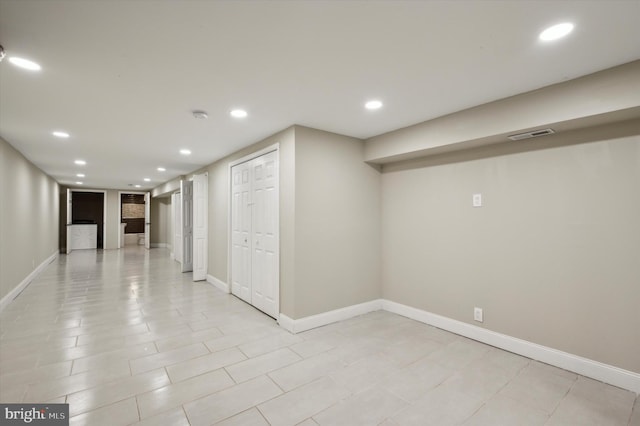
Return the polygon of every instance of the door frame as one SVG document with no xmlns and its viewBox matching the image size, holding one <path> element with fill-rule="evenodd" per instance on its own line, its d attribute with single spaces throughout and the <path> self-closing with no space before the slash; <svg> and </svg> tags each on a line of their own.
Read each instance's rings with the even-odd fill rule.
<svg viewBox="0 0 640 426">
<path fill-rule="evenodd" d="M 172 249 L 171 256 L 173 260 L 182 263 L 182 224 L 181 211 L 182 207 L 181 194 L 179 190 L 171 194 L 172 210 L 172 233 L 171 237 L 172 243 Z"/>
<path fill-rule="evenodd" d="M 281 167 L 280 158 L 280 143 L 275 143 L 228 163 L 228 169 L 227 173 L 228 181 L 228 194 L 227 198 L 228 204 L 227 219 L 227 278 L 226 276 L 228 293 L 232 294 L 232 286 L 231 282 L 232 272 L 232 220 L 233 188 L 232 168 L 236 166 L 275 151 L 278 165 L 276 179 L 276 187 L 278 203 L 277 214 L 278 229 L 277 242 L 276 263 L 278 266 L 276 272 L 277 276 L 276 279 L 278 283 L 278 293 L 276 311 L 276 315 L 280 315 L 280 171 Z"/>
<path fill-rule="evenodd" d="M 192 249 L 193 273 L 192 281 L 206 281 L 208 270 L 208 171 L 200 174 L 194 174 L 192 178 L 193 186 L 193 190 L 192 195 L 193 199 L 192 204 L 192 225 L 193 245 Z M 197 261 L 198 257 L 202 259 L 203 265 Z M 203 223 L 202 227 L 198 226 L 198 223 Z M 199 240 L 203 243 L 198 244 Z M 202 189 L 202 193 L 198 192 Z M 200 245 L 201 249 L 197 249 Z"/>
<path fill-rule="evenodd" d="M 117 219 L 118 225 L 118 249 L 123 248 L 123 243 L 121 240 L 121 234 L 120 229 L 122 217 L 121 218 L 122 212 L 122 200 L 121 195 L 124 194 L 144 195 L 149 192 L 143 191 L 118 191 L 118 221 Z M 149 218 L 145 217 L 145 227 L 146 229 L 146 223 L 150 221 L 150 216 Z M 146 210 L 145 211 L 145 216 L 146 216 Z M 145 202 L 146 204 L 146 199 Z M 145 208 L 146 209 L 146 205 Z"/>
<path fill-rule="evenodd" d="M 181 268 L 181 272 L 193 272 L 193 183 L 192 179 L 182 179 L 180 182 L 181 204 L 181 224 L 182 228 L 181 232 L 182 240 L 181 244 L 182 244 Z M 189 244 L 185 244 L 185 228 L 190 228 L 185 226 L 185 219 L 188 215 L 185 215 L 185 210 L 189 210 L 191 221 L 190 225 L 191 236 L 191 240 Z M 190 209 L 185 209 L 185 193 L 190 193 Z M 190 253 L 190 263 L 185 263 L 186 258 L 184 253 Z M 190 191 L 186 190 L 190 185 Z M 189 247 L 190 251 L 185 250 Z M 188 197 L 186 202 L 189 202 Z"/>
<path fill-rule="evenodd" d="M 67 188 L 71 191 L 67 193 L 79 192 L 102 193 L 103 195 L 103 246 L 102 250 L 106 250 L 107 242 L 107 209 L 108 199 L 106 190 L 90 189 L 85 189 Z M 73 196 L 71 194 L 71 200 L 67 199 L 67 211 L 68 219 L 72 217 Z M 71 252 L 69 245 L 69 234 L 67 231 L 67 254 Z M 67 229 L 69 225 L 68 223 Z"/>
</svg>

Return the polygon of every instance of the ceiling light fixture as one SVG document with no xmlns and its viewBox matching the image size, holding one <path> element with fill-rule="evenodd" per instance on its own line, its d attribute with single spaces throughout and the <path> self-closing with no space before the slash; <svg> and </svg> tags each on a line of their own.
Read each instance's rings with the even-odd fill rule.
<svg viewBox="0 0 640 426">
<path fill-rule="evenodd" d="M 383 104 L 382 103 L 381 101 L 377 100 L 373 100 L 366 102 L 365 107 L 365 108 L 371 110 L 375 110 L 381 108 Z"/>
<path fill-rule="evenodd" d="M 144 178 L 143 180 L 146 182 L 150 182 L 152 180 L 149 178 Z"/>
<path fill-rule="evenodd" d="M 86 161 L 84 160 L 76 160 L 73 162 L 77 165 L 86 165 Z"/>
<path fill-rule="evenodd" d="M 139 188 L 142 186 L 138 184 L 137 184 L 133 186 L 135 186 L 135 188 Z"/>
<path fill-rule="evenodd" d="M 163 167 L 159 167 L 158 166 L 157 171 L 162 172 L 166 171 L 167 170 Z"/>
<path fill-rule="evenodd" d="M 80 178 L 84 178 L 85 176 L 85 174 L 79 173 L 75 175 Z"/>
<path fill-rule="evenodd" d="M 13 64 L 21 68 L 31 71 L 40 71 L 42 67 L 38 64 L 32 61 L 23 58 L 17 57 L 11 57 L 7 60 Z"/>
<path fill-rule="evenodd" d="M 75 183 L 78 185 L 83 185 L 83 182 L 81 181 L 76 181 Z"/>
<path fill-rule="evenodd" d="M 561 23 L 550 27 L 541 32 L 538 38 L 543 41 L 551 41 L 556 40 L 565 36 L 569 34 L 573 30 L 574 26 L 572 23 Z"/>
<path fill-rule="evenodd" d="M 203 120 L 208 118 L 208 114 L 204 111 L 203 111 L 195 110 L 197 111 L 192 111 L 193 117 L 197 119 L 201 119 Z"/>
<path fill-rule="evenodd" d="M 247 117 L 248 113 L 244 110 L 240 109 L 235 109 L 231 111 L 230 110 L 230 115 L 235 118 L 243 118 Z"/>
<path fill-rule="evenodd" d="M 59 138 L 69 138 L 69 133 L 62 131 L 53 131 L 52 134 L 53 135 Z"/>
<path fill-rule="evenodd" d="M 178 152 L 180 152 L 180 154 L 185 155 L 190 155 L 191 153 L 192 152 L 188 149 L 182 149 Z"/>
</svg>

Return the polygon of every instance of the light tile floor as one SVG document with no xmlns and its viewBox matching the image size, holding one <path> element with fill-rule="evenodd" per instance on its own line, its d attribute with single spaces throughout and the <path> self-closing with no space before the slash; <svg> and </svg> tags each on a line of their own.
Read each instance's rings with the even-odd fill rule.
<svg viewBox="0 0 640 426">
<path fill-rule="evenodd" d="M 268 317 L 243 302 L 203 282 L 191 283 L 191 274 L 181 274 L 166 250 L 131 247 L 117 251 L 77 251 L 54 262 L 0 314 L 0 402 L 69 402 L 72 425 L 308 425 L 582 425 L 640 425 L 640 402 L 636 394 L 528 359 L 392 314 L 380 311 L 296 335 L 289 334 Z"/>
</svg>

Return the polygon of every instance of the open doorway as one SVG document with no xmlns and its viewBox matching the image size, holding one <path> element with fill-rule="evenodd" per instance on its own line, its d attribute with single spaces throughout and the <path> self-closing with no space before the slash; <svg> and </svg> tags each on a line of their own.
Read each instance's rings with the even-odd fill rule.
<svg viewBox="0 0 640 426">
<path fill-rule="evenodd" d="M 64 217 L 66 217 L 66 232 L 62 233 L 64 239 L 61 243 L 62 251 L 68 254 L 73 250 L 84 249 L 103 249 L 106 245 L 106 234 L 105 227 L 106 207 L 105 190 L 83 190 L 67 188 L 66 193 L 66 201 L 64 204 Z M 63 209 L 61 205 L 61 214 Z"/>
<path fill-rule="evenodd" d="M 147 213 L 148 208 L 145 193 L 126 193 L 120 192 L 120 205 L 119 214 L 120 218 L 119 247 L 123 247 L 127 245 L 139 245 L 146 246 L 148 237 L 146 228 L 148 224 Z"/>
</svg>

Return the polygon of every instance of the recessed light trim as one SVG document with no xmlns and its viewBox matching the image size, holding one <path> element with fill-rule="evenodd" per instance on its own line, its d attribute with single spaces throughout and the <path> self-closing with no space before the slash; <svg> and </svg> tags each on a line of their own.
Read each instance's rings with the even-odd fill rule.
<svg viewBox="0 0 640 426">
<path fill-rule="evenodd" d="M 14 65 L 27 70 L 32 71 L 39 71 L 41 70 L 41 66 L 35 62 L 32 61 L 24 58 L 16 57 L 10 57 L 8 60 Z"/>
<path fill-rule="evenodd" d="M 365 108 L 369 110 L 375 110 L 380 108 L 384 105 L 383 104 L 381 101 L 377 100 L 371 100 L 365 103 Z"/>
<path fill-rule="evenodd" d="M 543 31 L 539 35 L 539 39 L 543 41 L 553 41 L 562 38 L 571 33 L 574 28 L 574 24 L 566 22 L 549 27 Z"/>
<path fill-rule="evenodd" d="M 77 165 L 86 165 L 86 161 L 84 160 L 79 159 L 74 161 L 74 163 Z"/>
<path fill-rule="evenodd" d="M 163 167 L 159 167 L 158 166 L 157 171 L 161 172 L 165 172 L 167 170 Z"/>
<path fill-rule="evenodd" d="M 79 173 L 75 175 L 77 176 L 76 177 L 80 178 L 84 178 L 85 176 L 85 174 Z"/>
<path fill-rule="evenodd" d="M 152 180 L 149 178 L 144 178 L 143 180 L 146 182 L 150 182 Z"/>
<path fill-rule="evenodd" d="M 133 186 L 136 188 L 140 188 L 142 186 L 138 184 L 137 184 Z"/>
<path fill-rule="evenodd" d="M 230 115 L 235 118 L 243 118 L 247 117 L 248 114 L 247 111 L 246 111 L 242 109 L 235 109 L 230 111 Z"/>
<path fill-rule="evenodd" d="M 179 151 L 181 155 L 183 155 L 187 156 L 191 154 L 191 151 L 188 149 L 182 149 Z"/>
<path fill-rule="evenodd" d="M 76 181 L 75 183 L 78 185 L 83 185 L 83 182 L 81 181 Z"/>
<path fill-rule="evenodd" d="M 57 130 L 52 132 L 52 135 L 59 138 L 68 138 L 70 137 L 69 133 L 62 131 Z"/>
</svg>

